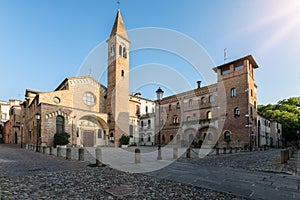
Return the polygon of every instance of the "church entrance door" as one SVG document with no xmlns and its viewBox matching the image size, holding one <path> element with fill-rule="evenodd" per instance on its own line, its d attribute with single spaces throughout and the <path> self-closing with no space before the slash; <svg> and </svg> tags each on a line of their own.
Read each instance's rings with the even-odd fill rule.
<svg viewBox="0 0 300 200">
<path fill-rule="evenodd" d="M 93 147 L 94 145 L 94 131 L 90 131 L 86 130 L 83 132 L 83 143 L 84 147 Z"/>
</svg>

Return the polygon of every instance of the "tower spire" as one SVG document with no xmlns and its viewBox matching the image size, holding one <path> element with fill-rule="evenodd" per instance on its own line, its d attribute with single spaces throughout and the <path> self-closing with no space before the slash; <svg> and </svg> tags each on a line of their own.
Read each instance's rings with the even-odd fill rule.
<svg viewBox="0 0 300 200">
<path fill-rule="evenodd" d="M 118 9 L 116 17 L 114 23 L 110 36 L 111 37 L 115 36 L 117 34 L 128 40 L 127 34 L 126 31 L 122 18 L 121 14 L 119 9 Z"/>
</svg>

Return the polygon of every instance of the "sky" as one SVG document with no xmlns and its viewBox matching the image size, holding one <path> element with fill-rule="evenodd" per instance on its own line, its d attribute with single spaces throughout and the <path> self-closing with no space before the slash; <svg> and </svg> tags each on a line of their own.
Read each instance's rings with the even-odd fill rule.
<svg viewBox="0 0 300 200">
<path fill-rule="evenodd" d="M 67 77 L 90 74 L 80 74 L 81 67 L 93 50 L 98 46 L 105 43 L 109 36 L 118 9 L 119 7 L 127 30 L 148 30 L 144 27 L 154 27 L 175 32 L 188 38 L 202 48 L 215 66 L 224 64 L 224 49 L 226 49 L 226 62 L 251 54 L 260 67 L 255 71 L 255 81 L 258 87 L 257 94 L 258 104 L 275 103 L 280 100 L 295 96 L 300 96 L 300 50 L 300 0 L 247 0 L 243 1 L 237 0 L 163 0 L 120 0 L 120 5 L 114 0 L 0 0 L 0 100 L 19 99 L 24 99 L 25 89 L 31 89 L 44 92 L 52 91 Z M 140 79 L 147 78 L 147 73 L 142 74 L 146 66 L 155 63 L 154 69 L 158 69 L 162 66 L 167 66 L 186 80 L 192 87 L 196 87 L 196 81 L 205 79 L 205 72 L 201 78 L 189 61 L 171 52 L 147 48 L 130 52 L 130 69 L 141 69 L 139 73 Z M 142 91 L 142 96 L 155 100 L 155 89 L 160 85 L 153 82 L 152 86 L 148 82 L 143 86 L 132 88 L 130 92 Z M 106 85 L 106 77 L 104 73 L 101 77 L 96 77 L 102 84 Z M 172 89 L 165 87 L 167 96 L 172 93 Z M 159 38 L 161 42 L 165 38 Z M 104 66 L 92 66 L 95 68 Z"/>
</svg>

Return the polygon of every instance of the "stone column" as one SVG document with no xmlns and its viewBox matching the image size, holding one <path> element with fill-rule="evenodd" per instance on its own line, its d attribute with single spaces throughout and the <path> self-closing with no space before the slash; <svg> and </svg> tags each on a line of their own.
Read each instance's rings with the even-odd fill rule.
<svg viewBox="0 0 300 200">
<path fill-rule="evenodd" d="M 44 146 L 42 148 L 42 153 L 45 154 L 46 150 L 46 148 L 48 147 Z"/>
<path fill-rule="evenodd" d="M 95 149 L 96 161 L 96 165 L 100 165 L 102 162 L 102 153 L 101 148 L 97 148 Z"/>
<path fill-rule="evenodd" d="M 79 148 L 78 151 L 79 151 L 78 154 L 78 160 L 80 161 L 84 161 L 84 148 Z"/>
<path fill-rule="evenodd" d="M 66 159 L 69 160 L 71 159 L 71 149 L 69 146 L 66 150 Z"/>
<path fill-rule="evenodd" d="M 177 147 L 173 147 L 173 159 L 178 159 L 178 148 Z"/>
<path fill-rule="evenodd" d="M 223 147 L 223 154 L 226 154 L 226 147 Z"/>
<path fill-rule="evenodd" d="M 140 150 L 141 149 L 137 148 L 135 150 L 135 163 L 140 163 L 141 162 L 140 157 Z"/>
<path fill-rule="evenodd" d="M 191 149 L 189 147 L 186 151 L 186 158 L 191 158 Z"/>
<path fill-rule="evenodd" d="M 62 153 L 61 152 L 61 147 L 57 147 L 57 157 L 61 157 Z"/>
</svg>

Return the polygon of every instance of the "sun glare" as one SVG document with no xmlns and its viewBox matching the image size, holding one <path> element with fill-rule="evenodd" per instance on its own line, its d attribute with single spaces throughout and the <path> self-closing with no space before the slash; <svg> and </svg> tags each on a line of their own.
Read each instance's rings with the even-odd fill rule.
<svg viewBox="0 0 300 200">
<path fill-rule="evenodd" d="M 292 37 L 296 39 L 294 40 L 299 40 L 299 33 L 295 33 L 296 29 L 300 27 L 300 1 L 296 0 L 294 1 L 290 1 L 284 3 L 273 5 L 275 6 L 269 5 L 267 7 L 266 12 L 261 14 L 262 18 L 254 24 L 248 26 L 239 33 L 242 35 L 247 35 L 255 33 L 263 32 L 269 30 L 274 31 L 269 35 L 268 39 L 263 42 L 258 48 L 259 52 L 264 53 L 268 51 L 280 43 L 283 38 L 288 37 Z"/>
</svg>

